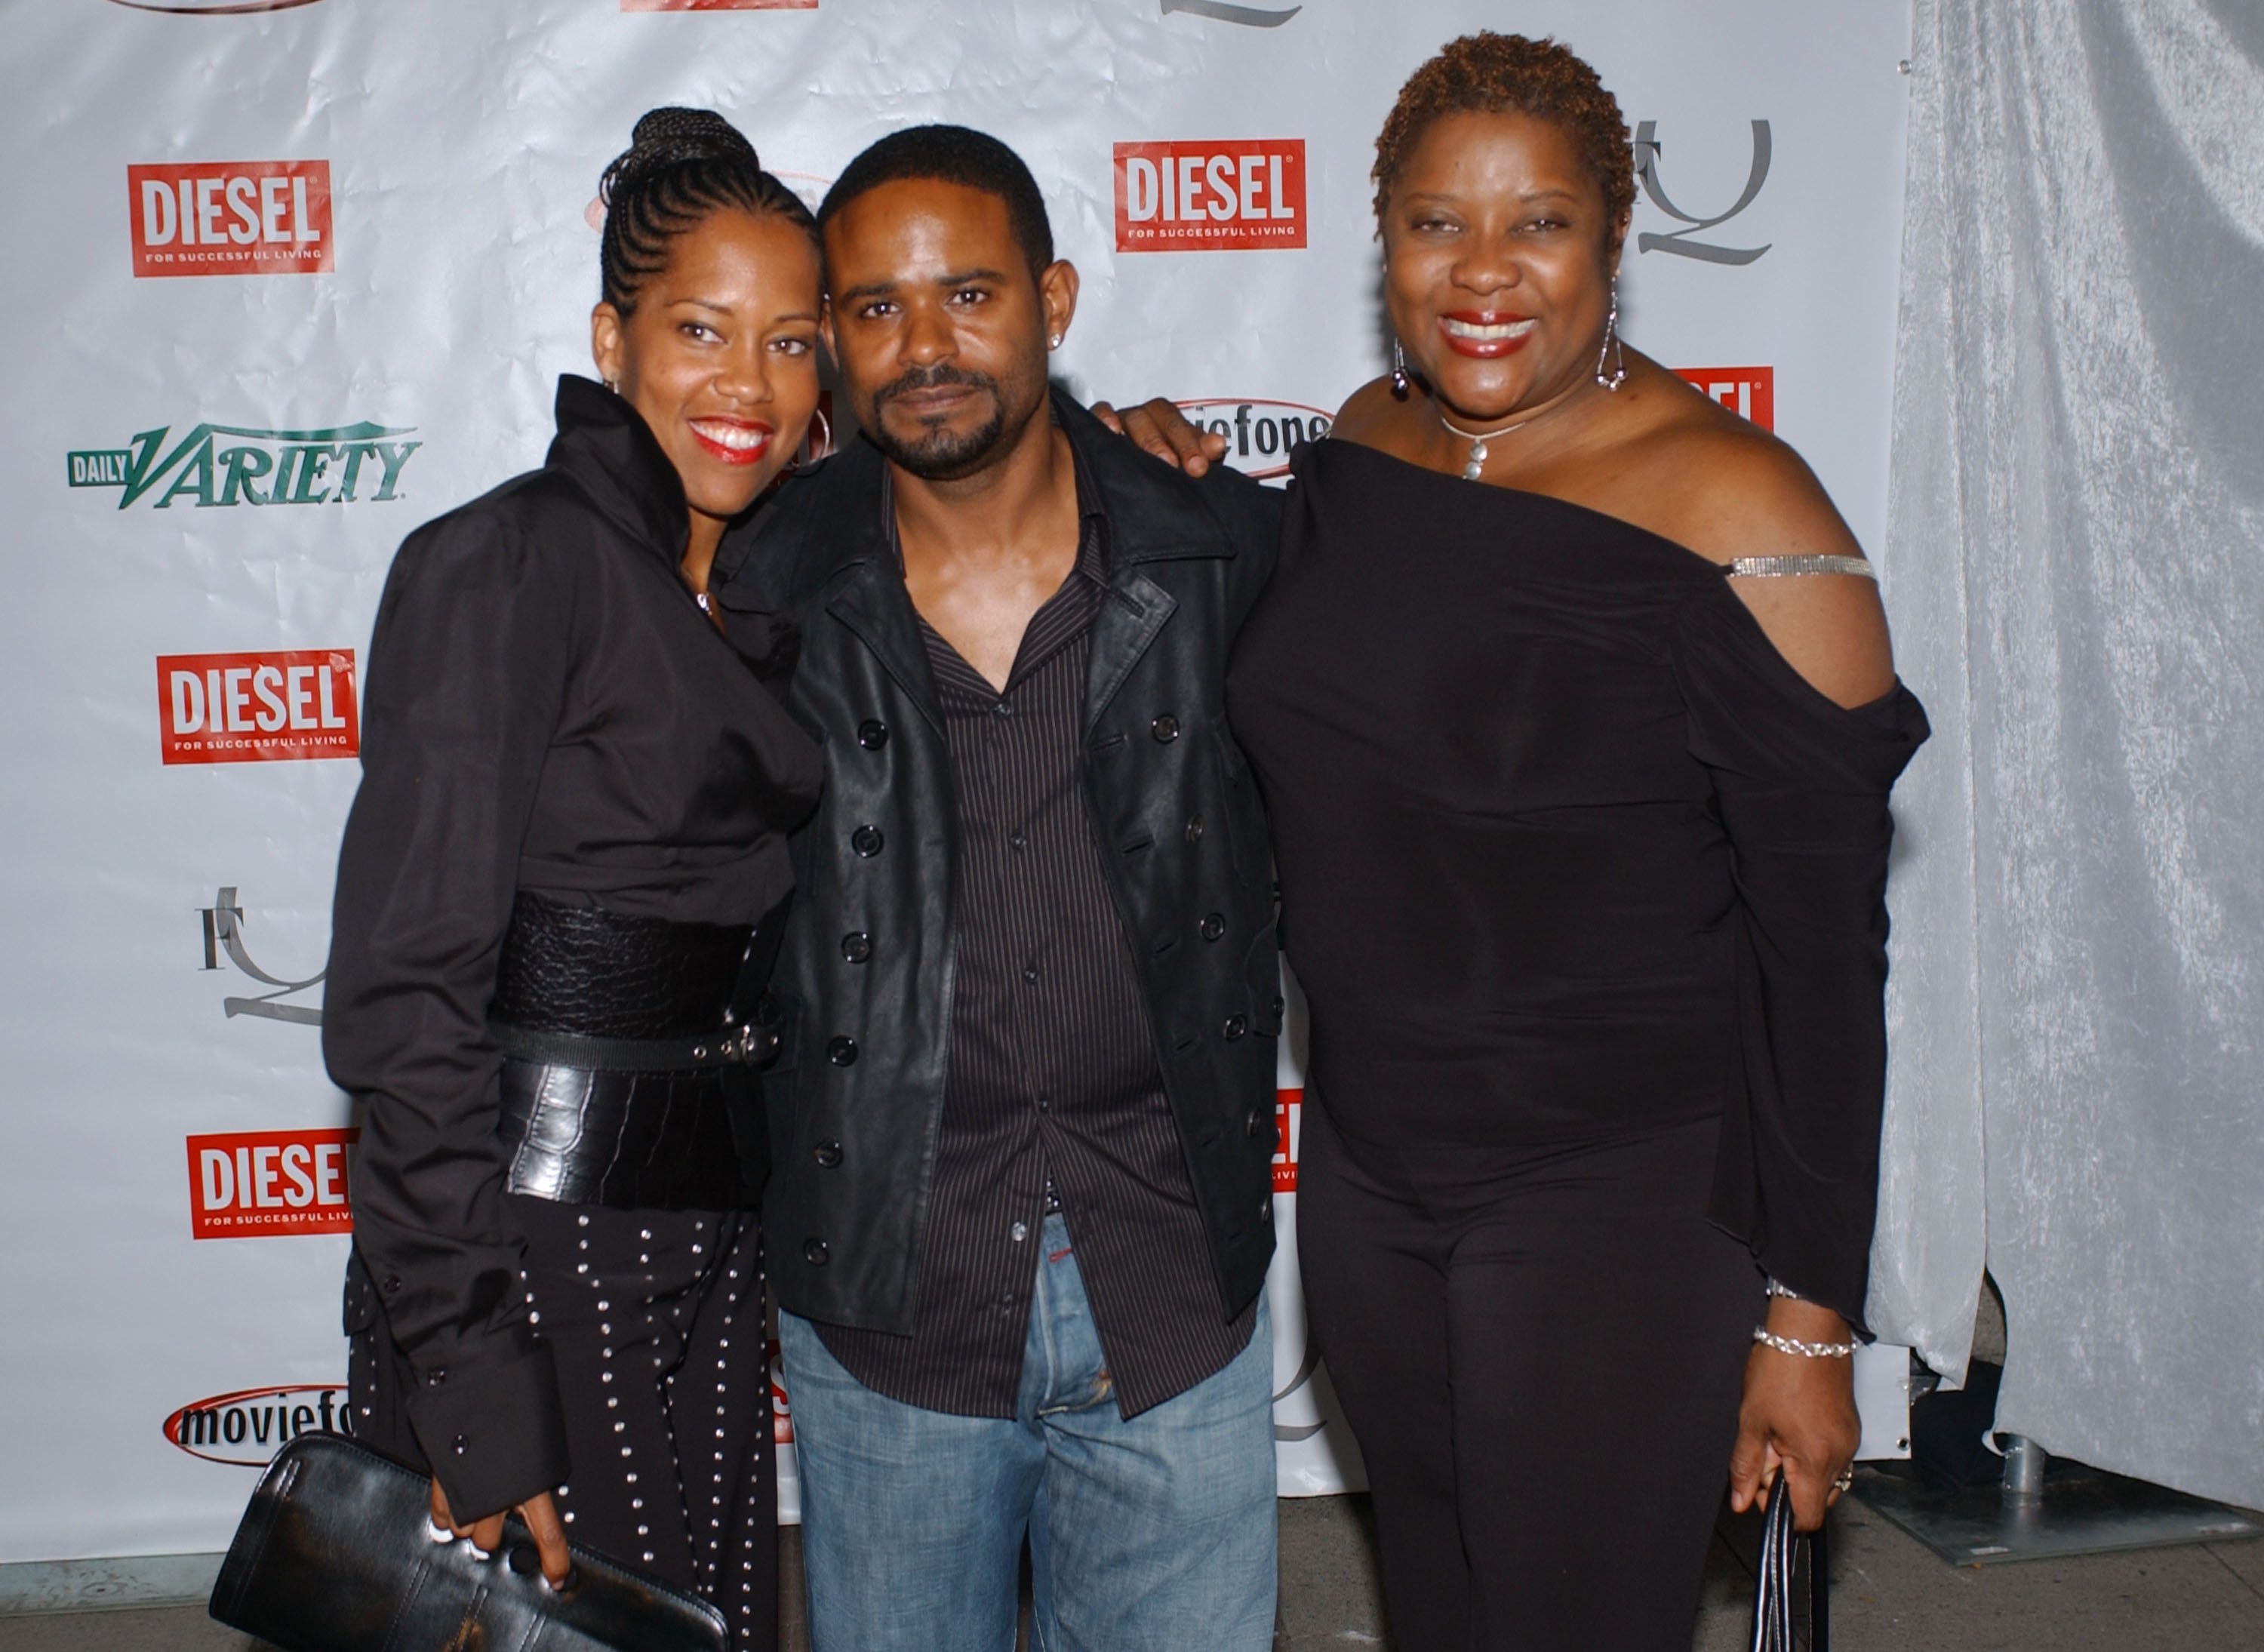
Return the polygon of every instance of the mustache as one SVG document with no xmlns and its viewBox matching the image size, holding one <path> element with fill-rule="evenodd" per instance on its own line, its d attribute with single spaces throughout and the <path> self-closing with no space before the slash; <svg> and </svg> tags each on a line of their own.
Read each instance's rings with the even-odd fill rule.
<svg viewBox="0 0 2264 1652">
<path fill-rule="evenodd" d="M 908 393 L 945 387 L 961 387 L 997 394 L 996 381 L 988 375 L 958 367 L 948 363 L 939 363 L 928 368 L 911 368 L 873 394 L 875 409 Z"/>
</svg>

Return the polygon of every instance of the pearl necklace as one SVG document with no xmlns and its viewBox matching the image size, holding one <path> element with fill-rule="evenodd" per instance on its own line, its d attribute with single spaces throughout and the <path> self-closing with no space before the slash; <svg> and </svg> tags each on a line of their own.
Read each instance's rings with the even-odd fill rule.
<svg viewBox="0 0 2264 1652">
<path fill-rule="evenodd" d="M 1488 455 L 1487 442 L 1506 435 L 1524 427 L 1541 416 L 1536 414 L 1491 431 L 1481 433 L 1465 431 L 1451 423 L 1440 413 L 1439 417 L 1440 424 L 1454 436 L 1471 442 L 1470 449 L 1462 473 L 1462 480 L 1480 481 L 1484 464 Z"/>
</svg>

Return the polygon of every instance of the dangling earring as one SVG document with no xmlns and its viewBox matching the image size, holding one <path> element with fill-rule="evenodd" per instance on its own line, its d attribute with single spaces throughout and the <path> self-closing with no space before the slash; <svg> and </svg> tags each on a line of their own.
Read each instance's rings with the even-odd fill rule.
<svg viewBox="0 0 2264 1652">
<path fill-rule="evenodd" d="M 1608 392 L 1616 392 L 1627 377 L 1622 346 L 1616 332 L 1617 306 L 1616 275 L 1611 281 L 1611 295 L 1606 330 L 1595 374 L 1596 382 Z M 1616 364 L 1607 377 L 1605 366 L 1607 359 Z"/>
<path fill-rule="evenodd" d="M 618 395 L 619 392 L 619 382 L 617 379 L 608 378 L 603 380 L 605 389 Z"/>
<path fill-rule="evenodd" d="M 1404 351 L 1398 340 L 1395 337 L 1392 346 L 1393 366 L 1390 379 L 1393 396 L 1404 400 L 1408 393 L 1410 383 Z"/>
</svg>

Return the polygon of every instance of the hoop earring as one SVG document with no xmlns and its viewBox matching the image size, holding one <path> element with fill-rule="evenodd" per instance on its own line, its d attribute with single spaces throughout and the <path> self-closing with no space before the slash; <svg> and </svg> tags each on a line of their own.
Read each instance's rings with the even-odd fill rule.
<svg viewBox="0 0 2264 1652">
<path fill-rule="evenodd" d="M 823 408 L 813 409 L 812 417 L 816 430 L 806 431 L 804 448 L 809 462 L 815 463 L 830 456 L 834 450 L 830 419 Z"/>
<path fill-rule="evenodd" d="M 1396 398 L 1404 400 L 1408 394 L 1410 384 L 1404 351 L 1398 340 L 1395 337 L 1392 346 L 1393 366 L 1390 375 L 1392 393 Z"/>
<path fill-rule="evenodd" d="M 1611 296 L 1603 344 L 1600 351 L 1594 380 L 1607 392 L 1617 392 L 1627 377 L 1623 348 L 1616 331 L 1617 309 L 1616 275 L 1611 281 Z M 1607 376 L 1604 367 L 1607 359 L 1615 362 L 1615 368 Z"/>
</svg>

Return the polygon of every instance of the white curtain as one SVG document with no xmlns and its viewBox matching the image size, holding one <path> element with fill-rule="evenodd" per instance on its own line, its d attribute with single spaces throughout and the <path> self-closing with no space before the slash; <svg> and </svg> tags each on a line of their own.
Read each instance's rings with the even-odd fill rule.
<svg viewBox="0 0 2264 1652">
<path fill-rule="evenodd" d="M 1984 1260 L 2004 1293 L 2009 1342 L 1998 1424 L 2076 1459 L 2252 1506 L 2264 1505 L 2264 12 L 2258 0 L 1917 0 L 1887 576 L 1901 670 L 1927 703 L 1937 734 L 1899 790 L 1890 1106 L 1872 1316 L 1943 1371 L 1962 1375 Z"/>
</svg>

